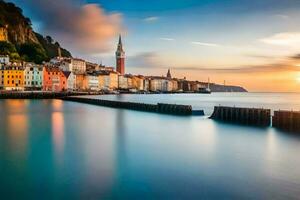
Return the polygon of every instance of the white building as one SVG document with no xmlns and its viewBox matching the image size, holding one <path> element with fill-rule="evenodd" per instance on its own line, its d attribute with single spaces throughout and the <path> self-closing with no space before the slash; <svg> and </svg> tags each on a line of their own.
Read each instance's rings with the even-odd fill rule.
<svg viewBox="0 0 300 200">
<path fill-rule="evenodd" d="M 10 63 L 10 59 L 8 55 L 0 55 L 0 64 L 6 64 L 6 65 Z"/>
<path fill-rule="evenodd" d="M 72 71 L 78 73 L 82 73 L 86 72 L 86 61 L 81 59 L 73 58 L 71 59 Z"/>
<path fill-rule="evenodd" d="M 150 91 L 154 91 L 169 92 L 173 90 L 173 85 L 172 81 L 166 78 L 162 77 L 151 77 L 150 84 Z"/>
<path fill-rule="evenodd" d="M 70 91 L 74 91 L 76 88 L 76 76 L 73 72 L 69 71 L 63 71 L 63 73 L 65 76 L 66 78 L 67 76 L 67 90 Z"/>
<path fill-rule="evenodd" d="M 132 89 L 132 77 L 127 75 L 121 75 L 118 77 L 119 81 L 119 89 Z"/>
<path fill-rule="evenodd" d="M 25 89 L 34 90 L 39 90 L 42 88 L 43 84 L 43 67 L 32 63 L 29 63 L 25 65 L 24 76 L 24 85 Z"/>
<path fill-rule="evenodd" d="M 89 90 L 98 91 L 99 91 L 99 81 L 98 76 L 94 75 L 87 75 L 86 78 L 87 78 L 87 82 Z"/>
</svg>

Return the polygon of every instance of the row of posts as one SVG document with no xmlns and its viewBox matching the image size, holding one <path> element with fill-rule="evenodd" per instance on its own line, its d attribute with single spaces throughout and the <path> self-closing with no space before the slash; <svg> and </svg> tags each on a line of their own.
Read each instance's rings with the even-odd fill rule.
<svg viewBox="0 0 300 200">
<path fill-rule="evenodd" d="M 275 111 L 271 121 L 271 110 L 269 109 L 250 108 L 228 107 L 220 106 L 216 106 L 212 115 L 210 118 L 216 120 L 244 125 L 264 127 L 268 127 L 272 125 L 274 127 L 285 131 L 296 132 L 300 132 L 300 112 L 286 111 Z"/>
</svg>

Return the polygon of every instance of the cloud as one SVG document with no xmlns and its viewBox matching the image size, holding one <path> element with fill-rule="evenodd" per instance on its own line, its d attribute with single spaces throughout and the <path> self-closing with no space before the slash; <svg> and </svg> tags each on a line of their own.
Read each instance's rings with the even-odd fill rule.
<svg viewBox="0 0 300 200">
<path fill-rule="evenodd" d="M 275 17 L 283 19 L 288 19 L 290 17 L 287 15 L 282 14 L 273 15 L 275 16 Z"/>
<path fill-rule="evenodd" d="M 110 41 L 118 35 L 122 30 L 121 25 L 122 16 L 118 13 L 108 14 L 104 10 L 99 4 L 82 4 L 77 0 L 65 0 L 61 1 L 45 0 L 26 0 L 25 4 L 33 14 L 36 19 L 40 20 L 43 25 L 42 30 L 43 34 L 48 34 L 52 36 L 57 40 L 61 41 L 65 47 L 69 48 L 77 52 L 86 54 L 107 52 L 111 47 Z"/>
<path fill-rule="evenodd" d="M 197 45 L 211 47 L 216 47 L 220 46 L 220 45 L 213 43 L 208 43 L 202 42 L 194 41 L 190 43 L 193 43 L 191 44 Z"/>
<path fill-rule="evenodd" d="M 216 66 L 214 67 L 209 66 L 193 65 L 184 65 L 178 66 L 180 65 L 173 64 L 172 69 L 176 70 L 185 71 L 195 71 L 195 73 L 202 72 L 206 73 L 207 72 L 223 74 L 247 74 L 280 72 L 300 72 L 300 63 L 296 62 L 300 59 L 300 54 L 295 56 L 286 57 L 277 62 L 270 63 L 265 64 L 249 65 L 244 65 L 233 67 Z M 167 69 L 171 67 L 164 62 L 160 54 L 153 52 L 146 52 L 128 57 L 129 66 L 137 68 Z"/>
<path fill-rule="evenodd" d="M 160 68 L 161 65 L 159 56 L 157 53 L 153 52 L 145 52 L 132 56 L 128 56 L 127 59 L 129 64 L 128 65 L 133 67 L 146 68 Z"/>
<path fill-rule="evenodd" d="M 266 38 L 260 39 L 260 41 L 266 44 L 276 45 L 289 46 L 299 46 L 300 44 L 300 32 L 285 32 L 283 33 L 279 33 Z"/>
<path fill-rule="evenodd" d="M 155 16 L 151 16 L 151 17 L 144 18 L 143 21 L 148 22 L 154 22 L 160 19 L 158 18 L 160 17 Z"/>
<path fill-rule="evenodd" d="M 161 39 L 159 40 L 170 41 L 174 41 L 176 39 L 163 37 L 158 39 Z"/>
</svg>

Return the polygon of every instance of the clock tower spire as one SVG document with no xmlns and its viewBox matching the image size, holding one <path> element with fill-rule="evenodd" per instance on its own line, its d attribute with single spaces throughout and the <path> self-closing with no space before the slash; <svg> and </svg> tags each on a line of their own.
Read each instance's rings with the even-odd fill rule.
<svg viewBox="0 0 300 200">
<path fill-rule="evenodd" d="M 125 52 L 123 48 L 122 39 L 120 34 L 119 36 L 119 40 L 116 53 L 116 71 L 122 75 L 126 74 L 125 73 Z"/>
</svg>

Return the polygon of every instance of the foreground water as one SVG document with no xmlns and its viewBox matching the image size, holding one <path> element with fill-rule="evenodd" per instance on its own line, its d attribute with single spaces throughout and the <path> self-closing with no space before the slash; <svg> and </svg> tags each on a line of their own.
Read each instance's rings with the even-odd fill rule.
<svg viewBox="0 0 300 200">
<path fill-rule="evenodd" d="M 204 117 L 180 117 L 115 109 L 57 100 L 0 100 L 0 185 L 1 199 L 16 198 L 23 199 L 27 198 L 52 199 L 64 198 L 77 199 L 108 199 L 112 198 L 127 199 L 166 199 L 197 199 L 228 198 L 233 199 L 300 198 L 300 136 L 284 133 L 271 128 L 263 129 L 231 125 L 215 122 Z M 211 114 L 214 104 L 254 107 L 265 107 L 275 109 L 300 109 L 300 94 L 221 94 L 208 95 L 142 95 L 102 96 L 98 98 L 126 100 L 151 103 L 166 102 L 192 104 L 194 108 L 205 110 L 207 114 Z"/>
</svg>

